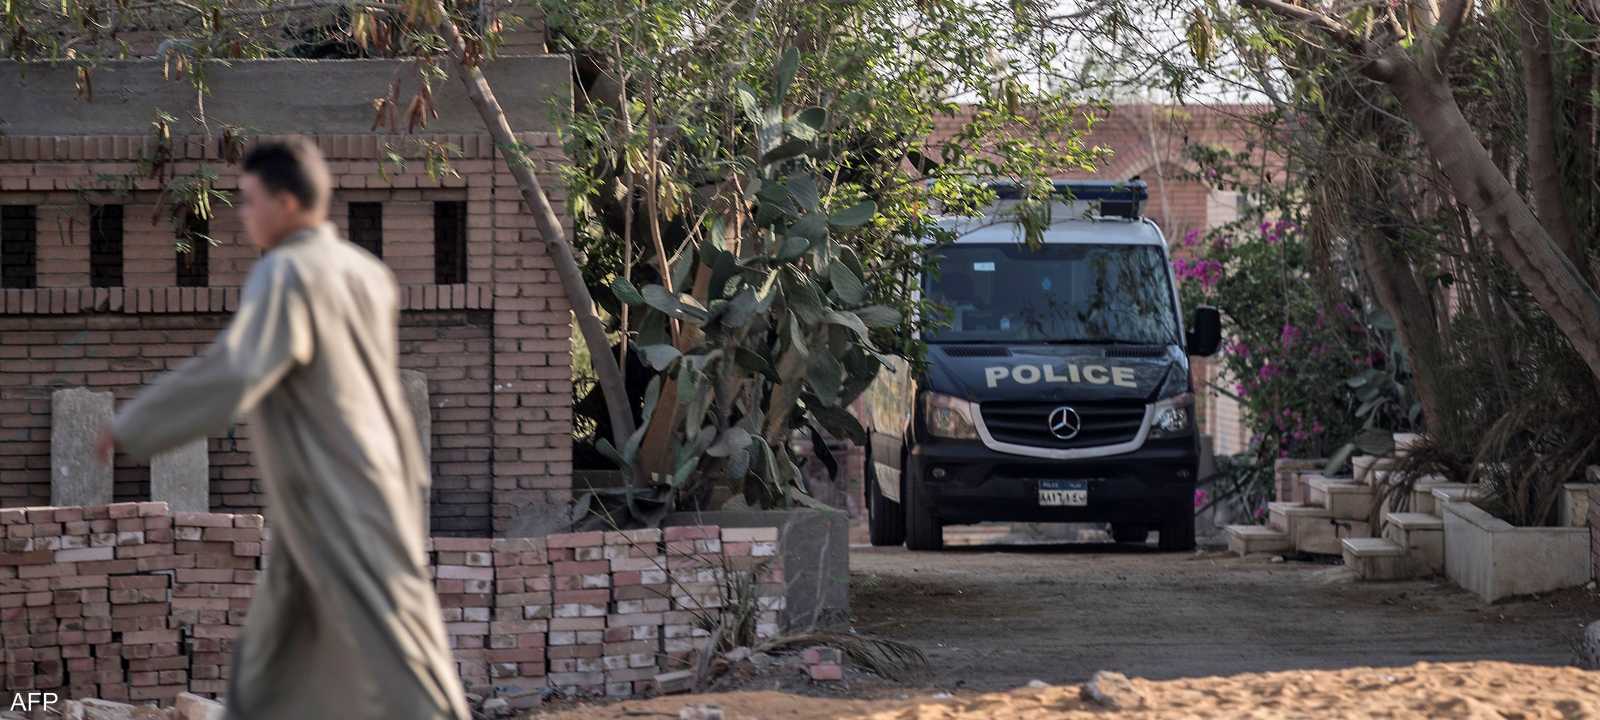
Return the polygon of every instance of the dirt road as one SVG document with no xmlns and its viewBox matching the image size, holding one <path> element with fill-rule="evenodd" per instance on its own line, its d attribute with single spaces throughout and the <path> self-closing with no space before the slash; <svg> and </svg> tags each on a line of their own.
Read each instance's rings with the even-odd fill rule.
<svg viewBox="0 0 1600 720">
<path fill-rule="evenodd" d="M 1570 663 L 1584 623 L 1600 618 L 1600 597 L 1583 590 L 1489 606 L 1443 581 L 1366 584 L 1349 582 L 1340 566 L 1235 558 L 1222 554 L 1164 554 L 1131 546 L 1074 544 L 1050 546 L 980 546 L 935 553 L 909 553 L 901 549 L 857 548 L 852 555 L 852 605 L 855 625 L 859 630 L 913 643 L 928 652 L 932 667 L 931 687 L 985 691 L 1016 687 L 1036 678 L 1054 684 L 1082 682 L 1099 669 L 1156 679 L 1284 670 L 1407 665 L 1421 661 L 1501 660 L 1551 665 Z"/>
</svg>

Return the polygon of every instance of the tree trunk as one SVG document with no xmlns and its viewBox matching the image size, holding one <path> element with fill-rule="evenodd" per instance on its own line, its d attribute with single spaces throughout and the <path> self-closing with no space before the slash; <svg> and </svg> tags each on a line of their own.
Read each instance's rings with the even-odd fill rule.
<svg viewBox="0 0 1600 720">
<path fill-rule="evenodd" d="M 1587 267 L 1586 254 L 1571 223 L 1563 197 L 1565 181 L 1557 157 L 1557 105 L 1553 78 L 1549 10 L 1545 0 L 1523 0 L 1519 27 L 1527 107 L 1526 153 L 1531 193 L 1538 218 L 1557 247 L 1580 269 Z"/>
<path fill-rule="evenodd" d="M 518 150 L 520 144 L 484 75 L 478 67 L 467 64 L 465 42 L 440 0 L 433 0 L 433 10 L 440 19 L 439 26 L 459 78 L 494 141 L 506 155 L 506 162 L 534 219 L 576 318 L 606 403 L 614 433 L 613 444 L 620 449 L 635 430 L 622 369 L 609 351 L 610 345 L 605 329 L 598 316 L 571 244 L 528 158 Z"/>
<path fill-rule="evenodd" d="M 1403 114 L 1410 120 L 1447 179 L 1456 197 L 1470 208 L 1499 252 L 1579 353 L 1596 381 L 1600 383 L 1600 298 L 1574 264 L 1555 245 L 1550 236 L 1493 161 L 1462 114 L 1445 79 L 1436 72 L 1420 68 L 1406 50 L 1395 46 L 1384 54 L 1393 72 L 1385 80 L 1399 101 Z"/>
</svg>

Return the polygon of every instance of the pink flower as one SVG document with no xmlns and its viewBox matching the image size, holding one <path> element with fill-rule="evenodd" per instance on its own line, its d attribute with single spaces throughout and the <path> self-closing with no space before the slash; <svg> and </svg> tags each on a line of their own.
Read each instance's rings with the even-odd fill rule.
<svg viewBox="0 0 1600 720">
<path fill-rule="evenodd" d="M 1280 343 L 1285 350 L 1291 349 L 1295 342 L 1301 337 L 1302 333 L 1299 329 L 1291 323 L 1285 323 L 1282 327 L 1280 334 Z"/>
<path fill-rule="evenodd" d="M 1196 488 L 1194 495 L 1194 507 L 1198 509 L 1202 508 L 1208 504 L 1210 497 L 1208 492 L 1204 489 Z"/>
<path fill-rule="evenodd" d="M 1185 235 L 1182 241 L 1183 246 L 1188 247 L 1192 247 L 1199 243 L 1200 232 L 1196 229 L 1190 229 Z"/>
</svg>

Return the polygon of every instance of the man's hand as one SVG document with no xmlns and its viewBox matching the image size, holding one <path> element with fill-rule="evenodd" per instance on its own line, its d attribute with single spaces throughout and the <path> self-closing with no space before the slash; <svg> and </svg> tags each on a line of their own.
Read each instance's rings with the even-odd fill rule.
<svg viewBox="0 0 1600 720">
<path fill-rule="evenodd" d="M 111 466 L 116 448 L 116 440 L 111 429 L 108 425 L 102 428 L 96 442 L 95 451 L 95 459 L 104 466 Z"/>
</svg>

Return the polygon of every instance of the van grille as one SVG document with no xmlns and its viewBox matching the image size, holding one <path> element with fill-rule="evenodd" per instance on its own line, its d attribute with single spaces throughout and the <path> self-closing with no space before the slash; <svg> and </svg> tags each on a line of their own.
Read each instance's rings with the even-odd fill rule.
<svg viewBox="0 0 1600 720">
<path fill-rule="evenodd" d="M 1146 411 L 1144 403 L 1128 402 L 1080 402 L 1076 403 L 1021 401 L 998 401 L 981 403 L 980 412 L 990 434 L 997 442 L 1056 449 L 1077 449 L 1115 445 L 1131 441 L 1140 431 Z M 1051 433 L 1049 423 L 1051 413 L 1062 406 L 1071 407 L 1081 417 L 1081 429 L 1077 435 L 1068 440 L 1062 440 Z"/>
</svg>

